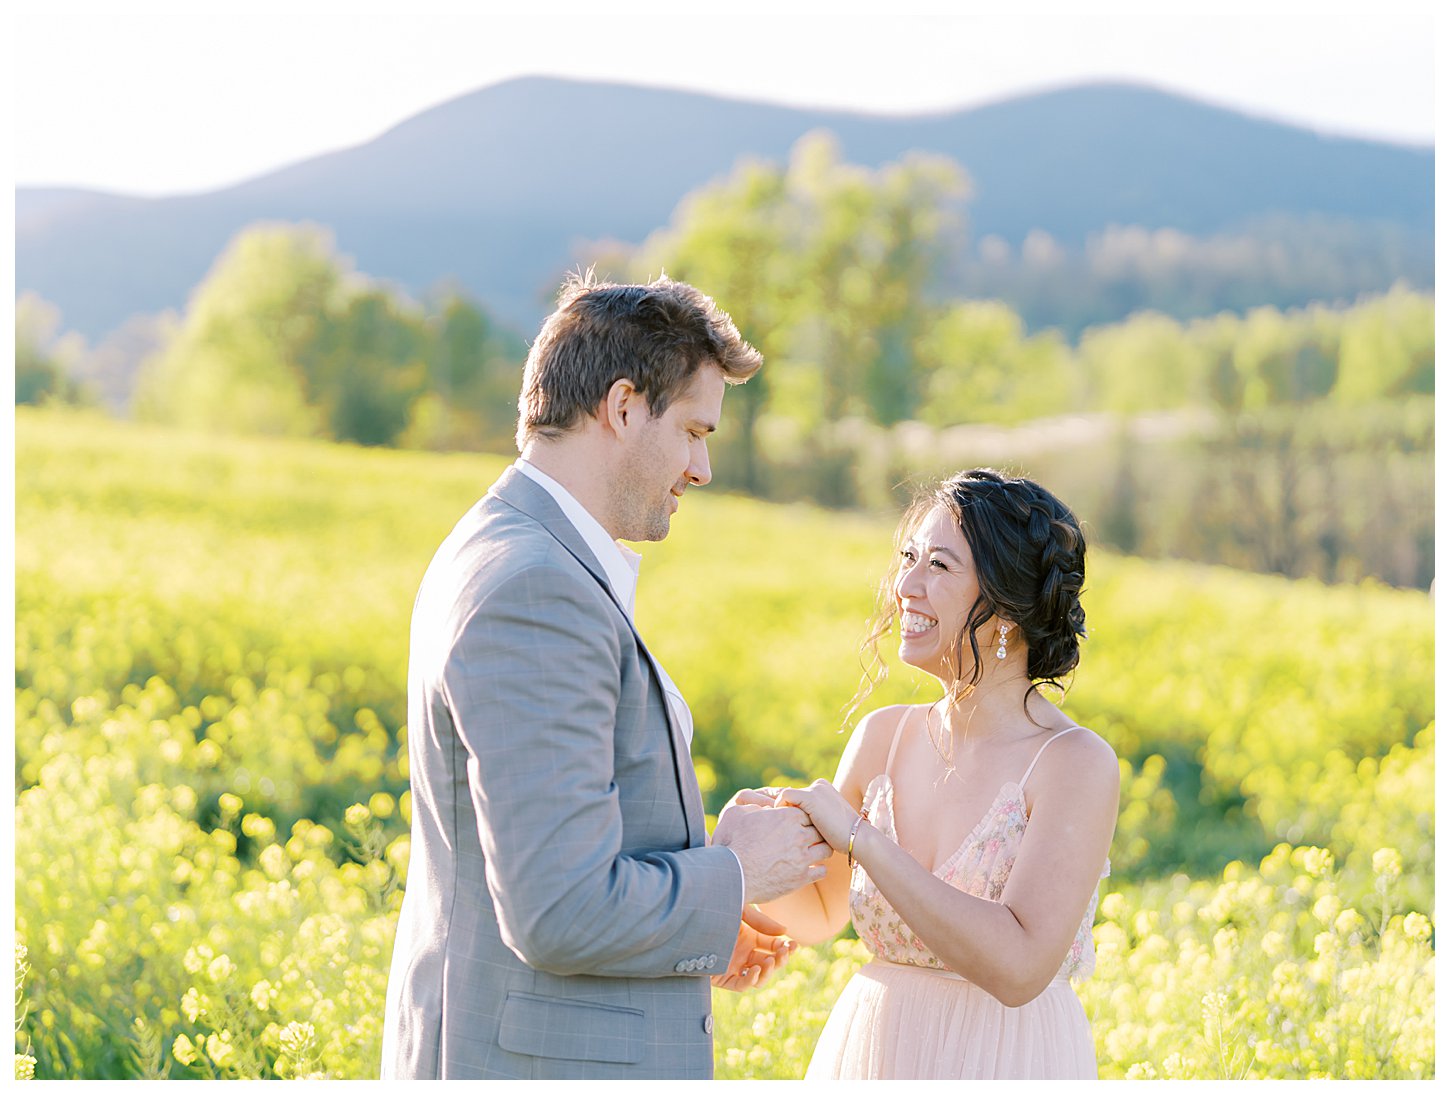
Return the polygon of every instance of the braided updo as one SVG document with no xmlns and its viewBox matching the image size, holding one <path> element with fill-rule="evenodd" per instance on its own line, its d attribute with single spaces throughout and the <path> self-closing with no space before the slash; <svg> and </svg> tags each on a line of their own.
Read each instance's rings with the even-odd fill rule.
<svg viewBox="0 0 1450 1095">
<path fill-rule="evenodd" d="M 991 469 L 976 469 L 958 474 L 940 484 L 929 496 L 929 506 L 944 506 L 955 514 L 972 553 L 980 594 L 969 615 L 967 631 L 976 665 L 971 684 L 980 679 L 982 661 L 974 632 L 994 615 L 1017 624 L 1028 650 L 1027 673 L 1030 680 L 1057 684 L 1079 664 L 1079 642 L 1085 635 L 1085 613 L 1080 601 L 1085 575 L 1085 540 L 1076 517 L 1056 496 L 1032 480 L 1005 476 Z"/>
<path fill-rule="evenodd" d="M 1086 635 L 1085 614 L 1079 598 L 1084 586 L 1086 543 L 1077 518 L 1056 496 L 1031 479 L 1006 476 L 992 469 L 980 468 L 958 473 L 917 497 L 897 529 L 897 547 L 902 547 L 926 514 L 941 506 L 953 514 L 970 548 L 980 592 L 954 645 L 959 677 L 952 691 L 967 690 L 982 680 L 984 661 L 975 633 L 994 616 L 1016 624 L 1027 647 L 1028 695 L 1041 682 L 1058 687 L 1079 662 L 1079 643 Z M 886 667 L 876 646 L 891 631 L 897 609 L 892 572 L 881 584 L 878 615 L 861 648 L 875 663 L 865 665 L 864 683 L 847 712 L 848 718 L 885 674 Z M 966 673 L 965 643 L 971 646 L 971 672 Z"/>
</svg>

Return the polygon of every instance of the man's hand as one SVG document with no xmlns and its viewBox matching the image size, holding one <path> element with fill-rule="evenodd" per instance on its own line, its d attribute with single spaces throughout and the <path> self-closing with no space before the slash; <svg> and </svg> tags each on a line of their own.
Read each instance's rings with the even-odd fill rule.
<svg viewBox="0 0 1450 1095">
<path fill-rule="evenodd" d="M 763 986 L 794 952 L 798 944 L 784 936 L 784 927 L 752 906 L 748 905 L 744 909 L 735 947 L 725 973 L 711 978 L 712 985 L 732 991 L 742 991 Z"/>
<path fill-rule="evenodd" d="M 712 841 L 712 845 L 730 847 L 739 859 L 744 876 L 746 904 L 764 903 L 819 880 L 826 875 L 825 861 L 833 854 L 831 848 L 819 835 L 806 814 L 799 808 L 768 806 L 746 799 L 747 792 L 741 792 L 721 812 Z"/>
</svg>

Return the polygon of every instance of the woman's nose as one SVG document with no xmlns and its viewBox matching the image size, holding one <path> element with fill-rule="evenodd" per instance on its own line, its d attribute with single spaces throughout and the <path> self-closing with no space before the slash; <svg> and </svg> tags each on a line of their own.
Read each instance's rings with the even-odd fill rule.
<svg viewBox="0 0 1450 1095">
<path fill-rule="evenodd" d="M 895 583 L 898 599 L 902 599 L 921 590 L 920 571 L 918 566 L 914 564 L 909 566 L 900 573 Z"/>
</svg>

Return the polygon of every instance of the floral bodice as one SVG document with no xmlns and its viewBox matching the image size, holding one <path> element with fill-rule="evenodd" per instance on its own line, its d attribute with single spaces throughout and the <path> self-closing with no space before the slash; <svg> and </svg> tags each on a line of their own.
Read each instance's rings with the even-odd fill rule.
<svg viewBox="0 0 1450 1095">
<path fill-rule="evenodd" d="M 1029 821 L 1021 784 L 1010 782 L 1004 784 L 985 814 L 952 855 L 935 870 L 935 876 L 968 894 L 996 902 L 1000 901 Z M 852 874 L 850 889 L 850 910 L 855 931 L 874 954 L 891 962 L 943 970 L 947 968 L 903 922 L 858 863 Z M 1096 887 L 1058 975 L 1082 980 L 1093 972 L 1095 961 L 1091 932 L 1098 900 Z M 892 785 L 889 775 L 881 773 L 868 785 L 863 803 L 870 823 L 896 843 Z M 1100 879 L 1109 875 L 1109 865 L 1105 863 Z"/>
</svg>

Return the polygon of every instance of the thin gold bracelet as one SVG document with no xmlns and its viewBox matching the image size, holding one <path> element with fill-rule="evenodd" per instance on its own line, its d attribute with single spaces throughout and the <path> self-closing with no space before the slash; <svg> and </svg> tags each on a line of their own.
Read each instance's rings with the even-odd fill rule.
<svg viewBox="0 0 1450 1095">
<path fill-rule="evenodd" d="M 854 842 L 856 838 L 857 832 L 862 822 L 866 820 L 865 813 L 858 815 L 851 829 L 848 841 L 848 848 L 847 852 L 848 860 L 848 870 L 854 870 Z"/>
</svg>

